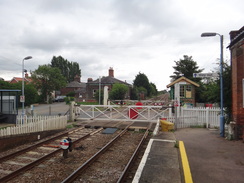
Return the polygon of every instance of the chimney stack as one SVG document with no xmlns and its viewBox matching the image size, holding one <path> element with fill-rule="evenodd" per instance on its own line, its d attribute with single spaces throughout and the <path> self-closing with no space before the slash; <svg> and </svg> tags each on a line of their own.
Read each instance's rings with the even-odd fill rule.
<svg viewBox="0 0 244 183">
<path fill-rule="evenodd" d="M 74 81 L 76 81 L 80 83 L 80 77 L 81 76 L 77 75 L 74 77 Z"/>
<path fill-rule="evenodd" d="M 114 77 L 114 71 L 112 67 L 110 67 L 109 70 L 109 75 L 110 77 Z"/>
<path fill-rule="evenodd" d="M 93 81 L 93 79 L 92 78 L 88 78 L 87 81 L 88 83 Z"/>
</svg>

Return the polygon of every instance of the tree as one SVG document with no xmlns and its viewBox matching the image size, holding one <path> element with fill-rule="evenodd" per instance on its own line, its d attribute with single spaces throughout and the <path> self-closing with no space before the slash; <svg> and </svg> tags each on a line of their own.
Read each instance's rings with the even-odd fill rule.
<svg viewBox="0 0 244 183">
<path fill-rule="evenodd" d="M 57 57 L 53 56 L 52 60 L 51 61 L 51 67 L 56 67 L 60 69 L 63 76 L 65 76 L 65 77 L 68 83 L 69 82 L 74 81 L 74 79 L 76 75 L 81 76 L 81 71 L 79 67 L 79 64 L 76 62 L 70 62 L 62 57 L 63 56 L 59 56 Z"/>
<path fill-rule="evenodd" d="M 147 77 L 144 73 L 140 73 L 139 71 L 139 74 L 138 74 L 133 82 L 134 87 L 138 87 L 136 88 L 142 87 L 147 91 L 145 96 L 150 96 L 151 92 L 151 86 Z M 140 92 L 139 89 L 138 92 Z"/>
<path fill-rule="evenodd" d="M 66 84 L 66 80 L 64 76 L 63 76 L 58 68 L 49 66 L 50 65 L 40 65 L 37 70 L 35 70 L 32 74 L 32 78 L 35 85 L 37 89 L 38 89 L 41 91 L 41 95 L 42 101 L 47 101 L 48 98 L 54 90 L 58 90 L 65 86 Z"/>
<path fill-rule="evenodd" d="M 181 77 L 182 75 L 187 78 L 191 80 L 196 82 L 200 82 L 201 79 L 197 78 L 193 78 L 193 73 L 200 73 L 205 69 L 199 69 L 198 65 L 197 67 L 197 62 L 194 61 L 191 56 L 184 55 L 183 58 L 178 61 L 174 61 L 176 65 L 177 66 L 173 66 L 174 70 L 174 75 L 172 75 L 169 77 L 175 80 Z"/>
<path fill-rule="evenodd" d="M 150 83 L 150 92 L 151 96 L 156 96 L 158 93 L 156 86 L 154 83 Z"/>
<path fill-rule="evenodd" d="M 27 106 L 32 104 L 36 102 L 37 102 L 38 98 L 38 94 L 36 89 L 34 85 L 31 83 L 26 84 L 26 82 L 24 83 L 25 85 L 25 105 Z M 12 84 L 8 82 L 4 81 L 0 81 L 0 88 L 3 89 L 15 89 L 22 90 L 22 82 L 14 83 Z M 19 97 L 21 94 L 21 92 L 19 92 L 18 95 Z M 18 104 L 21 106 L 21 103 Z"/>
<path fill-rule="evenodd" d="M 124 100 L 126 92 L 128 92 L 128 86 L 127 86 L 123 84 L 115 83 L 112 88 L 110 92 L 109 93 L 109 98 L 112 100 Z"/>
<path fill-rule="evenodd" d="M 225 111 L 227 115 L 227 121 L 228 123 L 231 119 L 232 94 L 231 83 L 231 66 L 227 64 L 227 62 L 223 63 L 223 95 L 224 105 Z M 220 106 L 220 78 L 219 78 L 215 80 L 211 80 L 205 84 L 202 85 L 202 89 L 201 96 L 205 102 L 210 103 L 218 103 Z M 215 71 L 218 72 L 220 71 Z"/>
</svg>

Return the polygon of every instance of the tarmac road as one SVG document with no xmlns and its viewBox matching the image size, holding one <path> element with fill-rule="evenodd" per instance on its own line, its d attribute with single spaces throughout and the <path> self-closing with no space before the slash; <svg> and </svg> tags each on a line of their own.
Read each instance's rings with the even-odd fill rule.
<svg viewBox="0 0 244 183">
<path fill-rule="evenodd" d="M 244 144 L 241 140 L 237 141 L 231 141 L 227 140 L 219 135 L 219 131 L 215 130 L 210 130 L 203 128 L 189 128 L 185 129 L 179 129 L 175 132 L 175 136 L 177 140 L 182 140 L 184 143 L 189 162 L 193 180 L 193 182 L 198 183 L 244 183 Z"/>
<path fill-rule="evenodd" d="M 58 103 L 47 104 L 43 104 L 35 105 L 34 108 L 34 114 L 39 115 L 59 115 L 59 114 L 63 115 L 69 110 L 69 106 L 68 104 L 67 106 L 65 102 L 56 102 Z M 31 113 L 31 109 L 27 107 L 26 112 Z M 21 114 L 22 114 L 22 109 L 19 109 L 18 113 Z"/>
</svg>

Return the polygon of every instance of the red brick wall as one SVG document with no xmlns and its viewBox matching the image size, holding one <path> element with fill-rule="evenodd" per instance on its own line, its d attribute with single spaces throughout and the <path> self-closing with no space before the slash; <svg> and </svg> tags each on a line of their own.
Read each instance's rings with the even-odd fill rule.
<svg viewBox="0 0 244 183">
<path fill-rule="evenodd" d="M 232 111 L 233 121 L 237 122 L 237 124 L 243 124 L 244 126 L 244 117 L 243 98 L 243 90 L 242 81 L 244 78 L 244 42 L 243 40 L 241 45 L 241 43 L 235 45 L 231 50 L 232 64 L 231 62 L 232 70 Z"/>
</svg>

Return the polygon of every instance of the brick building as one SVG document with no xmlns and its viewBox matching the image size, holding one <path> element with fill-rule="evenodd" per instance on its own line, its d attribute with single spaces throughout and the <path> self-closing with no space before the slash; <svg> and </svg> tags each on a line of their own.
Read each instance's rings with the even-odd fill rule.
<svg viewBox="0 0 244 183">
<path fill-rule="evenodd" d="M 232 117 L 234 122 L 236 122 L 236 129 L 235 133 L 237 138 L 241 137 L 243 135 L 244 123 L 244 25 L 241 29 L 233 31 L 230 32 L 230 45 L 227 47 L 230 49 L 231 57 L 232 80 Z"/>
<path fill-rule="evenodd" d="M 128 99 L 130 95 L 130 90 L 132 87 L 133 86 L 125 82 L 118 79 L 114 78 L 114 70 L 110 66 L 108 76 L 104 76 L 99 79 L 101 80 L 97 79 L 93 81 L 93 79 L 92 78 L 88 78 L 86 85 L 86 97 L 88 101 L 93 101 L 95 100 L 95 96 L 94 96 L 97 90 L 98 92 L 99 88 L 99 82 L 100 84 L 101 89 L 103 92 L 103 88 L 106 86 L 108 86 L 108 91 L 110 91 L 113 85 L 113 84 L 118 83 L 127 85 L 129 88 L 129 90 L 127 94 L 126 93 L 126 98 Z"/>
<path fill-rule="evenodd" d="M 75 94 L 75 98 L 77 102 L 80 101 L 82 101 L 86 99 L 86 83 L 81 82 L 80 80 L 80 76 L 75 76 L 74 81 L 73 81 L 69 83 L 68 83 L 66 87 L 61 89 L 60 91 L 61 92 L 57 94 L 59 95 L 63 95 L 64 96 L 71 92 L 74 92 Z"/>
<path fill-rule="evenodd" d="M 23 82 L 22 81 L 22 77 L 14 77 L 8 82 L 12 84 L 13 83 Z M 32 82 L 32 80 L 29 76 L 27 72 L 26 74 L 25 72 L 24 81 L 28 83 Z"/>
</svg>

